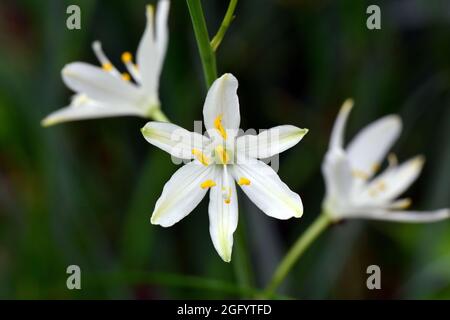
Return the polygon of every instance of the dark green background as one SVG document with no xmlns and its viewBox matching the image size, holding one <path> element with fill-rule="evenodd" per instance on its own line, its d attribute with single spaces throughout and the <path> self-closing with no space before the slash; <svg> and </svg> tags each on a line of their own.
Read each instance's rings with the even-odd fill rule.
<svg viewBox="0 0 450 320">
<path fill-rule="evenodd" d="M 402 161 L 419 153 L 427 156 L 426 167 L 418 182 L 407 192 L 414 200 L 414 209 L 435 209 L 450 206 L 450 1 L 272 0 L 240 0 L 236 10 L 236 17 L 219 50 L 217 58 L 219 73 L 232 72 L 240 81 L 239 93 L 243 128 L 268 128 L 275 125 L 288 124 L 309 128 L 310 132 L 300 144 L 281 155 L 279 174 L 287 184 L 301 195 L 305 205 L 305 216 L 300 220 L 278 221 L 264 215 L 240 194 L 240 232 L 236 237 L 232 264 L 225 264 L 215 252 L 209 237 L 206 200 L 181 222 L 169 229 L 150 225 L 150 214 L 164 184 L 176 169 L 166 153 L 146 143 L 139 131 L 146 121 L 138 118 L 105 119 L 68 123 L 45 129 L 39 123 L 46 114 L 67 104 L 71 93 L 61 81 L 60 70 L 66 63 L 77 60 L 97 63 L 89 45 L 95 39 L 101 40 L 105 51 L 118 67 L 122 51 L 135 51 L 145 25 L 145 1 L 116 1 L 2 0 L 0 4 L 0 298 L 222 298 L 248 296 L 234 291 L 234 285 L 262 287 L 289 246 L 319 213 L 324 188 L 320 165 L 327 147 L 331 127 L 340 105 L 348 97 L 353 97 L 356 103 L 348 128 L 349 138 L 366 124 L 388 113 L 399 113 L 404 121 L 404 131 L 394 150 Z M 450 221 L 429 225 L 410 225 L 382 222 L 348 221 L 331 228 L 307 253 L 286 282 L 282 293 L 297 298 L 450 298 Z M 194 120 L 199 120 L 206 91 L 196 45 L 185 0 L 173 0 L 170 15 L 170 43 L 161 81 L 161 98 L 164 111 L 177 124 L 192 130 Z M 226 1 L 203 0 L 205 13 L 211 35 L 218 27 L 227 5 Z M 366 287 L 366 267 L 372 264 L 380 265 L 382 273 L 382 291 L 369 291 Z M 82 9 L 82 30 L 66 30 L 66 6 L 77 3 Z M 66 266 L 78 264 L 82 271 L 82 291 L 66 290 Z M 379 4 L 382 11 L 382 30 L 371 31 L 366 28 L 366 6 Z"/>
</svg>

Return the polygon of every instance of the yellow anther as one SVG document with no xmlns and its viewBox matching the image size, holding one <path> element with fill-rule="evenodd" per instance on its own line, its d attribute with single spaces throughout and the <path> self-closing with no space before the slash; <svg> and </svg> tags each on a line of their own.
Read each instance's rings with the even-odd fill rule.
<svg viewBox="0 0 450 320">
<path fill-rule="evenodd" d="M 215 147 L 216 158 L 217 157 L 220 163 L 224 165 L 228 163 L 229 159 L 228 154 L 226 150 L 222 145 L 219 145 Z"/>
<path fill-rule="evenodd" d="M 124 81 L 130 81 L 131 79 L 130 75 L 128 73 L 124 72 L 121 76 Z"/>
<path fill-rule="evenodd" d="M 203 189 L 211 188 L 217 185 L 216 184 L 213 180 L 208 179 L 210 180 L 207 180 L 201 183 L 200 187 Z"/>
<path fill-rule="evenodd" d="M 398 165 L 398 160 L 397 156 L 393 153 L 391 153 L 388 155 L 388 159 L 389 167 L 394 167 Z"/>
<path fill-rule="evenodd" d="M 241 177 L 238 182 L 238 183 L 240 186 L 244 185 L 248 185 L 246 186 L 250 185 L 251 181 L 248 179 L 244 177 Z"/>
<path fill-rule="evenodd" d="M 369 178 L 368 174 L 363 171 L 359 170 L 353 170 L 352 173 L 353 176 L 360 179 L 365 180 L 367 180 Z"/>
<path fill-rule="evenodd" d="M 210 162 L 207 156 L 201 151 L 197 149 L 192 149 L 192 153 L 196 158 L 196 159 L 204 165 L 207 166 Z"/>
<path fill-rule="evenodd" d="M 102 66 L 103 70 L 107 71 L 111 71 L 113 68 L 112 64 L 110 63 L 106 63 L 102 64 Z"/>
<path fill-rule="evenodd" d="M 411 206 L 412 202 L 412 200 L 408 198 L 405 199 L 399 202 L 398 207 L 400 209 L 407 209 Z"/>
<path fill-rule="evenodd" d="M 124 64 L 131 62 L 133 58 L 132 54 L 129 52 L 124 52 L 121 57 L 123 63 L 126 63 Z"/>
<path fill-rule="evenodd" d="M 375 173 L 379 171 L 381 167 L 382 166 L 378 163 L 374 163 L 371 168 L 373 173 Z"/>
<path fill-rule="evenodd" d="M 222 115 L 217 116 L 214 121 L 214 126 L 217 131 L 218 129 L 219 134 L 226 140 L 227 138 L 227 134 L 225 129 L 222 124 Z"/>
<path fill-rule="evenodd" d="M 229 187 L 227 188 L 222 188 L 222 194 L 224 199 L 224 203 L 226 204 L 230 204 L 231 202 L 231 188 Z"/>
</svg>

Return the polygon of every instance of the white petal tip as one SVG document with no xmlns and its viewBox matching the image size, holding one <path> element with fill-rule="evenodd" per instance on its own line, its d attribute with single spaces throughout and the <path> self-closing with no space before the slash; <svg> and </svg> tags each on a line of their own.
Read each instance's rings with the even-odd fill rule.
<svg viewBox="0 0 450 320">
<path fill-rule="evenodd" d="M 417 166 L 419 170 L 420 169 L 424 166 L 424 165 L 426 161 L 426 160 L 425 156 L 421 155 L 417 156 L 411 161 L 413 161 L 413 165 Z"/>
<path fill-rule="evenodd" d="M 300 218 L 302 217 L 304 212 L 303 213 L 303 208 L 300 208 L 296 209 L 296 210 L 294 214 L 294 218 Z"/>
<path fill-rule="evenodd" d="M 153 5 L 146 5 L 146 16 L 148 20 L 152 20 L 153 19 L 154 9 Z"/>
<path fill-rule="evenodd" d="M 145 126 L 140 129 L 141 132 L 145 139 L 146 138 L 152 138 L 154 135 L 154 130 L 151 126 L 151 122 L 148 122 Z"/>
<path fill-rule="evenodd" d="M 41 126 L 44 127 L 48 127 L 54 125 L 58 123 L 58 121 L 50 117 L 48 117 L 44 118 L 41 122 Z"/>
<path fill-rule="evenodd" d="M 450 218 L 450 209 L 444 209 L 444 214 L 445 218 Z"/>
<path fill-rule="evenodd" d="M 158 214 L 153 213 L 150 219 L 151 224 L 154 225 L 159 225 L 163 227 L 166 227 L 166 225 L 163 225 L 157 215 Z"/>
<path fill-rule="evenodd" d="M 297 134 L 298 132 L 298 137 L 299 135 L 302 139 L 309 131 L 309 129 L 303 128 L 305 129 L 300 129 L 299 127 Z"/>
<path fill-rule="evenodd" d="M 341 112 L 350 112 L 354 105 L 354 100 L 351 98 L 347 98 L 342 105 L 341 110 Z"/>
<path fill-rule="evenodd" d="M 215 81 L 224 81 L 237 82 L 237 78 L 232 74 L 230 73 L 226 73 L 224 74 L 219 78 Z"/>
<path fill-rule="evenodd" d="M 402 120 L 400 116 L 395 114 L 392 114 L 385 117 L 387 124 L 400 129 L 402 128 Z"/>
<path fill-rule="evenodd" d="M 231 262 L 231 250 L 230 252 L 220 253 L 219 254 L 220 257 L 224 262 L 229 263 Z"/>
</svg>

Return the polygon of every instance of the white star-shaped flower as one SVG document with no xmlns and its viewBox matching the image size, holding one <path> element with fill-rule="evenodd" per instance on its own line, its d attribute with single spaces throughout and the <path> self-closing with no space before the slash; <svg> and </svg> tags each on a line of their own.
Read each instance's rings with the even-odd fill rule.
<svg viewBox="0 0 450 320">
<path fill-rule="evenodd" d="M 43 126 L 48 126 L 67 121 L 120 116 L 136 116 L 148 118 L 154 118 L 160 116 L 160 103 L 158 94 L 159 80 L 166 52 L 168 40 L 168 18 L 170 2 L 166 0 L 159 0 L 156 15 L 156 23 L 154 23 L 154 16 L 153 7 L 149 5 L 146 11 L 147 21 L 145 30 L 137 50 L 137 64 L 133 63 L 132 53 L 126 52 L 122 53 L 122 60 L 128 72 L 120 73 L 103 52 L 101 45 L 98 41 L 93 43 L 93 50 L 102 67 L 82 62 L 74 62 L 65 66 L 62 71 L 62 77 L 65 84 L 76 93 L 73 97 L 69 106 L 56 111 L 47 116 L 42 122 Z"/>
<path fill-rule="evenodd" d="M 331 137 L 329 149 L 325 157 L 322 168 L 326 186 L 326 195 L 323 205 L 324 211 L 335 221 L 347 218 L 362 218 L 406 222 L 430 222 L 450 218 L 450 211 L 446 209 L 423 213 L 405 210 L 411 203 L 410 199 L 397 199 L 416 179 L 420 175 L 424 162 L 423 157 L 418 156 L 398 166 L 395 156 L 390 156 L 389 167 L 378 176 L 374 177 L 387 153 L 400 134 L 401 130 L 401 119 L 395 115 L 388 115 L 367 126 L 344 148 L 344 134 L 346 122 L 353 105 L 353 100 L 347 100 L 342 107 L 335 123 Z"/>
<path fill-rule="evenodd" d="M 270 166 L 258 159 L 267 158 L 282 152 L 298 143 L 308 131 L 289 125 L 272 128 L 257 135 L 249 135 L 237 136 L 240 123 L 239 103 L 237 93 L 238 81 L 232 74 L 225 74 L 214 82 L 208 92 L 203 109 L 204 121 L 208 136 L 188 131 L 173 124 L 158 122 L 148 122 L 142 132 L 147 141 L 172 155 L 173 157 L 190 161 L 175 172 L 171 178 L 165 185 L 161 196 L 157 201 L 150 222 L 166 227 L 172 226 L 190 213 L 210 189 L 209 215 L 210 233 L 214 247 L 222 259 L 228 263 L 231 259 L 233 237 L 238 221 L 238 205 L 235 181 L 243 191 L 263 212 L 272 217 L 280 219 L 288 219 L 292 217 L 301 217 L 303 213 L 303 206 L 299 195 L 289 189 Z"/>
</svg>

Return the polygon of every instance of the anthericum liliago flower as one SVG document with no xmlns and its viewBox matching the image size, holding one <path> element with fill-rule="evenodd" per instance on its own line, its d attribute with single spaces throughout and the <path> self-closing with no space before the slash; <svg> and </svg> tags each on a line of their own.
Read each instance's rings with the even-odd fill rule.
<svg viewBox="0 0 450 320">
<path fill-rule="evenodd" d="M 418 177 L 424 164 L 423 156 L 416 157 L 399 166 L 394 155 L 389 155 L 389 166 L 384 172 L 375 177 L 374 176 L 379 169 L 382 161 L 393 144 L 397 139 L 401 131 L 401 119 L 395 115 L 389 115 L 382 118 L 369 125 L 361 131 L 345 149 L 343 140 L 346 122 L 353 105 L 353 100 L 347 100 L 343 105 L 335 123 L 331 137 L 331 142 L 322 167 L 326 185 L 326 197 L 323 204 L 324 210 L 335 221 L 347 218 L 362 218 L 406 222 L 429 222 L 441 220 L 450 217 L 450 212 L 447 208 L 431 212 L 424 212 L 404 211 L 411 205 L 411 200 L 407 198 L 396 200 Z"/>
<path fill-rule="evenodd" d="M 240 122 L 239 100 L 237 95 L 238 81 L 232 74 L 225 74 L 212 84 L 206 98 L 203 111 L 204 121 L 208 136 L 188 131 L 172 124 L 157 122 L 148 122 L 142 132 L 147 141 L 172 155 L 173 157 L 190 161 L 175 172 L 169 181 L 165 184 L 162 194 L 156 203 L 151 219 L 152 223 L 167 227 L 172 226 L 190 213 L 210 190 L 209 214 L 210 226 L 210 233 L 214 247 L 222 259 L 227 262 L 231 260 L 233 237 L 238 221 L 238 205 L 235 181 L 243 191 L 265 214 L 278 219 L 288 219 L 292 217 L 302 217 L 303 206 L 299 195 L 290 190 L 271 167 L 258 159 L 271 157 L 295 145 L 301 140 L 308 130 L 289 125 L 276 127 L 256 135 L 237 136 Z"/>
<path fill-rule="evenodd" d="M 146 10 L 147 21 L 145 30 L 140 42 L 137 52 L 137 64 L 133 63 L 133 58 L 131 52 L 124 52 L 121 58 L 128 72 L 120 73 L 103 52 L 100 42 L 96 41 L 92 45 L 94 53 L 101 64 L 101 68 L 84 62 L 74 62 L 65 66 L 62 71 L 62 79 L 68 87 L 76 92 L 69 106 L 56 111 L 47 116 L 41 123 L 46 126 L 68 121 L 106 117 L 125 116 L 129 115 L 150 118 L 154 118 L 159 113 L 160 105 L 158 93 L 159 80 L 167 47 L 168 37 L 168 28 L 167 23 L 170 4 L 168 0 L 159 0 L 156 15 L 156 23 L 154 23 L 154 16 L 153 7 L 149 5 Z"/>
</svg>

